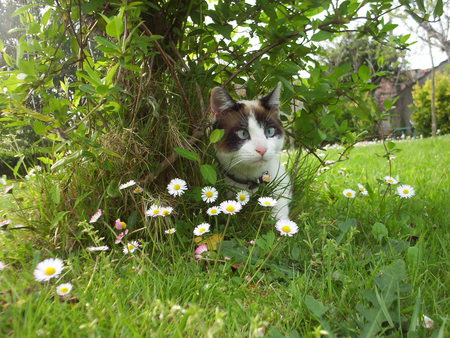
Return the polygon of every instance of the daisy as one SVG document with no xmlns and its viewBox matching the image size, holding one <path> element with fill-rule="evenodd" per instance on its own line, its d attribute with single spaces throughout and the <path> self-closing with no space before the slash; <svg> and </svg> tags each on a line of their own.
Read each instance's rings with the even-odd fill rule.
<svg viewBox="0 0 450 338">
<path fill-rule="evenodd" d="M 281 219 L 283 220 L 279 220 L 275 225 L 275 228 L 279 231 L 281 236 L 287 236 L 291 237 L 292 236 L 298 232 L 298 227 L 296 223 L 287 219 Z"/>
<path fill-rule="evenodd" d="M 170 228 L 172 229 L 165 230 L 165 234 L 173 234 L 177 231 L 176 230 L 175 228 Z"/>
<path fill-rule="evenodd" d="M 389 176 L 385 176 L 384 178 L 387 183 L 393 185 L 397 184 L 399 182 L 394 178 Z"/>
<path fill-rule="evenodd" d="M 123 251 L 125 254 L 132 253 L 140 246 L 138 242 L 137 241 L 133 241 L 126 244 L 126 245 L 123 249 Z"/>
<path fill-rule="evenodd" d="M 143 189 L 142 188 L 138 186 L 139 187 L 136 187 L 133 191 L 134 194 L 138 194 L 143 192 Z"/>
<path fill-rule="evenodd" d="M 187 189 L 187 184 L 184 180 L 177 178 L 175 178 L 170 181 L 167 187 L 167 189 L 170 195 L 175 196 L 179 196 L 183 194 Z"/>
<path fill-rule="evenodd" d="M 409 185 L 402 185 L 397 188 L 397 193 L 400 197 L 401 198 L 410 198 L 415 195 L 415 191 L 413 187 Z"/>
<path fill-rule="evenodd" d="M 201 236 L 205 233 L 209 232 L 210 230 L 210 224 L 208 223 L 202 223 L 196 227 L 195 228 L 193 232 L 196 236 Z"/>
<path fill-rule="evenodd" d="M 121 230 L 126 229 L 127 225 L 126 223 L 120 220 L 120 218 L 115 221 L 115 223 L 114 228 L 118 230 Z"/>
<path fill-rule="evenodd" d="M 72 289 L 73 285 L 70 283 L 66 283 L 59 285 L 56 289 L 57 294 L 61 296 L 64 296 L 68 294 Z"/>
<path fill-rule="evenodd" d="M 264 173 L 261 178 L 262 181 L 266 183 L 269 183 L 272 179 L 268 173 Z"/>
<path fill-rule="evenodd" d="M 88 247 L 87 250 L 92 252 L 97 251 L 106 251 L 110 248 L 109 247 L 105 245 L 105 246 L 92 247 Z"/>
<path fill-rule="evenodd" d="M 241 191 L 239 191 L 236 196 L 237 201 L 242 205 L 246 205 L 249 201 L 250 199 L 250 195 L 247 191 L 243 190 Z"/>
<path fill-rule="evenodd" d="M 267 207 L 272 207 L 276 205 L 277 202 L 278 201 L 270 197 L 261 197 L 258 199 L 258 203 L 262 206 Z"/>
<path fill-rule="evenodd" d="M 214 206 L 212 207 L 211 207 L 206 211 L 209 216 L 213 216 L 217 215 L 221 213 L 220 207 L 218 206 Z"/>
<path fill-rule="evenodd" d="M 123 184 L 122 183 L 119 187 L 119 190 L 122 190 L 132 186 L 136 184 L 137 183 L 133 180 L 131 180 L 127 182 Z"/>
<path fill-rule="evenodd" d="M 13 189 L 14 187 L 14 185 L 8 185 L 10 186 L 6 186 L 4 192 L 7 193 Z"/>
<path fill-rule="evenodd" d="M 36 280 L 39 281 L 48 281 L 54 277 L 57 277 L 62 271 L 64 267 L 64 264 L 62 260 L 58 258 L 52 259 L 54 258 L 50 258 L 43 261 L 39 263 L 34 271 L 34 275 Z"/>
<path fill-rule="evenodd" d="M 162 209 L 161 207 L 161 211 L 160 215 L 164 217 L 170 215 L 172 213 L 173 209 L 172 207 L 163 207 Z"/>
<path fill-rule="evenodd" d="M 368 195 L 368 191 L 367 190 L 362 184 L 358 184 L 358 188 L 361 194 L 364 195 Z"/>
<path fill-rule="evenodd" d="M 162 209 L 164 209 L 157 205 L 152 205 L 145 213 L 146 216 L 154 217 L 161 216 L 162 214 Z"/>
<path fill-rule="evenodd" d="M 343 191 L 343 195 L 348 198 L 355 198 L 356 194 L 356 192 L 354 190 L 350 189 L 346 189 Z"/>
<path fill-rule="evenodd" d="M 208 186 L 207 186 L 202 189 L 202 194 L 201 196 L 204 202 L 205 201 L 207 203 L 213 203 L 218 197 L 218 192 L 216 188 Z"/>
<path fill-rule="evenodd" d="M 115 244 L 116 244 L 120 243 L 124 236 L 128 234 L 128 229 L 124 230 L 126 231 L 119 233 L 121 234 L 118 234 L 115 240 Z"/>
<path fill-rule="evenodd" d="M 89 222 L 90 223 L 94 223 L 100 218 L 102 214 L 102 210 L 100 209 L 99 209 L 98 210 L 91 218 Z"/>
<path fill-rule="evenodd" d="M 242 205 L 236 201 L 230 200 L 229 200 L 221 203 L 220 206 L 221 211 L 225 214 L 229 214 L 231 215 L 235 214 L 241 210 L 242 209 Z"/>
<path fill-rule="evenodd" d="M 203 244 L 196 248 L 195 253 L 195 257 L 198 261 L 199 260 L 203 257 L 200 255 L 204 252 L 208 251 L 207 245 L 205 244 Z"/>
<path fill-rule="evenodd" d="M 6 265 L 4 262 L 0 261 L 0 271 L 5 269 Z"/>
</svg>

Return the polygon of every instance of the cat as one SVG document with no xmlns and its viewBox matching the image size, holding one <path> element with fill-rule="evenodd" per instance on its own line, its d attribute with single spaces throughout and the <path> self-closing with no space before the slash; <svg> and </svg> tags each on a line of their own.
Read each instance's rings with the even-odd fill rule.
<svg viewBox="0 0 450 338">
<path fill-rule="evenodd" d="M 223 138 L 215 145 L 217 159 L 225 172 L 225 179 L 227 183 L 239 189 L 255 192 L 259 185 L 270 180 L 277 180 L 273 198 L 277 199 L 277 204 L 273 207 L 272 214 L 277 219 L 289 219 L 289 204 L 292 192 L 290 178 L 280 160 L 279 156 L 284 144 L 285 133 L 279 117 L 281 83 L 278 83 L 275 89 L 267 95 L 258 99 L 235 101 L 226 90 L 220 87 L 213 88 L 210 99 L 210 104 L 213 115 L 213 129 L 221 129 L 225 130 Z"/>
</svg>

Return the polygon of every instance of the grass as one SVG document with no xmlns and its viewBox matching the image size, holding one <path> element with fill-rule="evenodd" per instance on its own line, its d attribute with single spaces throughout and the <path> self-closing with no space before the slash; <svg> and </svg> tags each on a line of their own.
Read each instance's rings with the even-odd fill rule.
<svg viewBox="0 0 450 338">
<path fill-rule="evenodd" d="M 252 282 L 248 283 L 244 276 L 253 274 L 278 240 L 278 235 L 264 226 L 248 272 L 242 273 L 242 268 L 234 265 L 245 261 L 249 251 L 243 244 L 254 235 L 261 219 L 259 210 L 256 216 L 235 216 L 222 250 L 231 256 L 232 260 L 216 265 L 193 259 L 194 245 L 186 235 L 194 226 L 190 223 L 175 223 L 178 235 L 173 237 L 175 250 L 168 243 L 152 254 L 151 244 L 147 244 L 135 255 L 123 255 L 120 248 L 114 252 L 90 253 L 82 249 L 62 256 L 67 266 L 59 282 L 38 283 L 34 280 L 33 271 L 37 263 L 48 257 L 58 257 L 58 253 L 42 245 L 50 239 L 42 238 L 36 243 L 36 236 L 22 229 L 0 232 L 0 260 L 9 265 L 0 274 L 0 336 L 7 336 L 197 336 L 256 336 L 263 331 L 269 336 L 321 336 L 320 330 L 326 330 L 333 336 L 415 335 L 420 336 L 447 336 L 450 291 L 448 245 L 449 241 L 448 198 L 450 187 L 448 179 L 450 136 L 435 138 L 395 143 L 399 150 L 392 161 L 392 176 L 416 188 L 416 196 L 407 200 L 401 200 L 376 179 L 389 175 L 388 161 L 383 156 L 383 146 L 379 144 L 355 148 L 349 160 L 335 165 L 317 178 L 300 206 L 292 206 L 302 211 L 296 220 L 302 230 L 295 237 L 285 238 Z M 12 194 L 0 196 L 0 211 L 17 221 L 10 211 L 16 209 Z M 357 190 L 357 182 L 365 185 L 371 193 L 351 200 L 345 198 L 341 192 L 346 188 Z M 69 297 L 60 300 L 55 292 L 56 284 L 72 282 L 75 286 Z M 423 313 L 434 320 L 434 329 L 424 329 L 421 320 Z M 326 159 L 337 159 L 339 149 L 329 149 Z M 240 231 L 247 222 L 256 222 L 244 232 Z M 199 217 L 195 215 L 188 219 L 194 223 Z"/>
</svg>

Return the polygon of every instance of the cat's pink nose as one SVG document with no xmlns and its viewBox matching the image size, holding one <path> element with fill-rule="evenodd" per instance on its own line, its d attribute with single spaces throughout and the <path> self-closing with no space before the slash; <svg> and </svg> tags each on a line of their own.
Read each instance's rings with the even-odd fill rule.
<svg viewBox="0 0 450 338">
<path fill-rule="evenodd" d="M 260 147 L 255 149 L 257 153 L 258 153 L 262 156 L 264 156 L 265 152 L 266 154 L 267 148 L 263 147 Z"/>
</svg>

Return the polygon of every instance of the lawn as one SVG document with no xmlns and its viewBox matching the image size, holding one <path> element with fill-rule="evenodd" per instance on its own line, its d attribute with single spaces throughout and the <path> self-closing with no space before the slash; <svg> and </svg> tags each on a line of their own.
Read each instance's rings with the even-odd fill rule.
<svg viewBox="0 0 450 338">
<path fill-rule="evenodd" d="M 448 200 L 450 185 L 448 180 L 450 136 L 397 142 L 390 169 L 382 144 L 357 146 L 346 161 L 331 165 L 329 170 L 323 170 L 304 194 L 301 202 L 293 201 L 292 209 L 299 214 L 295 219 L 301 231 L 292 237 L 282 237 L 266 225 L 264 211 L 239 222 L 239 214 L 234 217 L 222 249 L 232 259 L 214 263 L 214 252 L 211 260 L 195 260 L 194 255 L 195 243 L 183 241 L 181 229 L 155 250 L 148 242 L 132 254 L 124 254 L 118 245 L 105 252 L 89 252 L 82 248 L 63 255 L 45 245 L 47 239 L 37 237 L 25 229 L 0 231 L 0 260 L 8 266 L 0 272 L 0 336 L 7 336 L 207 336 L 269 336 L 273 337 L 334 336 L 448 336 L 449 292 L 449 217 Z M 28 190 L 26 184 L 14 193 L 0 195 L 0 215 L 19 223 L 29 210 L 17 210 L 16 198 L 21 200 Z M 33 272 L 39 262 L 51 256 L 63 259 L 66 267 L 57 279 L 41 283 L 35 280 Z M 396 193 L 397 187 L 403 184 L 411 185 L 415 190 L 414 197 L 401 199 Z M 55 291 L 57 285 L 69 282 L 74 285 L 70 295 L 59 297 Z M 247 259 L 252 246 L 247 241 L 255 235 L 259 224 L 264 224 L 251 259 Z M 328 149 L 323 160 L 337 160 L 340 149 Z M 347 198 L 342 193 L 344 189 L 356 190 L 356 198 Z M 400 182 L 389 186 L 383 178 L 389 175 Z M 358 182 L 368 190 L 366 197 L 358 192 Z M 248 228 L 240 239 L 240 227 Z M 245 272 L 242 264 L 248 260 L 249 266 Z M 424 315 L 434 322 L 426 325 Z"/>
</svg>

